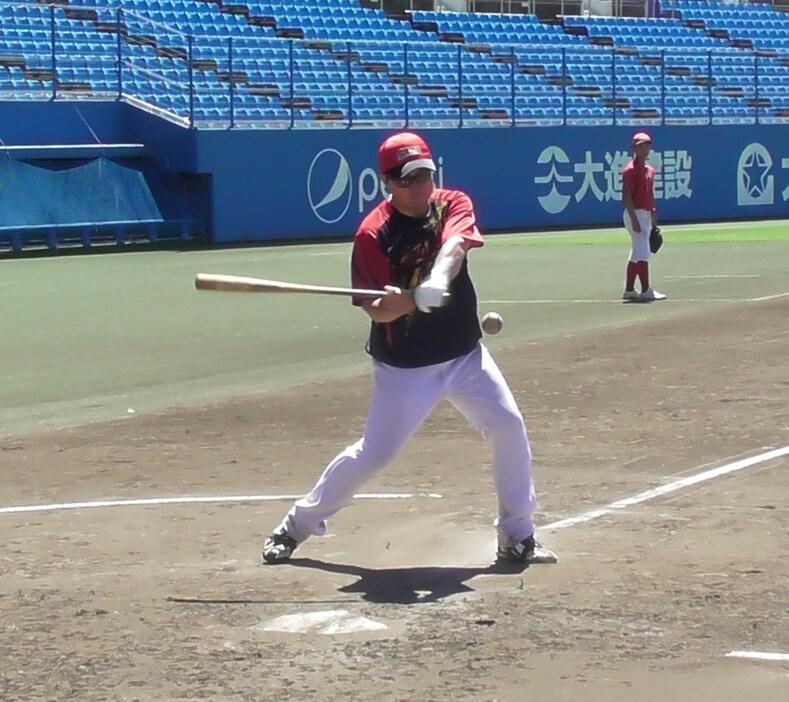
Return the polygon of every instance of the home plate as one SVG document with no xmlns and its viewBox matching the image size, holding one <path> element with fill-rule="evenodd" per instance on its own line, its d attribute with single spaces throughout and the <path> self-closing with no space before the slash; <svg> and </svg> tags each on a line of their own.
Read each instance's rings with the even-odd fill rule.
<svg viewBox="0 0 789 702">
<path fill-rule="evenodd" d="M 739 650 L 741 651 L 732 651 L 726 654 L 726 657 L 741 658 L 755 660 L 770 661 L 789 662 L 789 653 L 771 652 L 745 651 Z"/>
<path fill-rule="evenodd" d="M 254 627 L 255 629 L 269 632 L 292 633 L 314 633 L 326 635 L 353 634 L 363 632 L 380 631 L 388 629 L 387 625 L 368 618 L 350 614 L 347 610 L 331 610 L 301 614 L 284 615 Z"/>
</svg>

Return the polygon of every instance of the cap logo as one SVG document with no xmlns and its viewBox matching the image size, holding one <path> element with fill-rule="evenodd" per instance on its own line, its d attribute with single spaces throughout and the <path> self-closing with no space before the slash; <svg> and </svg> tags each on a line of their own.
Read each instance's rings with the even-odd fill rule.
<svg viewBox="0 0 789 702">
<path fill-rule="evenodd" d="M 418 146 L 409 146 L 398 149 L 397 154 L 397 161 L 400 163 L 413 156 L 421 156 L 421 148 Z"/>
</svg>

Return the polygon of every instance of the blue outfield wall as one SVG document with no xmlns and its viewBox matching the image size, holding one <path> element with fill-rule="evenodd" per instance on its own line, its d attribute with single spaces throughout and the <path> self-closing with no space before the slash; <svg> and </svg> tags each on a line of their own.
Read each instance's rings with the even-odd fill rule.
<svg viewBox="0 0 789 702">
<path fill-rule="evenodd" d="M 145 146 L 145 153 L 153 159 L 164 172 L 195 173 L 195 157 L 196 133 L 124 103 L 92 101 L 46 101 L 0 100 L 0 145 L 12 146 L 124 144 L 141 144 Z"/>
<path fill-rule="evenodd" d="M 361 216 L 379 201 L 382 193 L 375 171 L 376 149 L 385 131 L 328 129 L 304 131 L 265 131 L 197 132 L 197 170 L 213 175 L 213 237 L 216 242 L 352 235 Z M 634 127 L 431 129 L 422 132 L 429 141 L 439 168 L 438 179 L 445 187 L 463 189 L 475 200 L 480 226 L 486 231 L 621 224 L 621 170 L 629 157 L 628 150 Z M 650 160 L 657 169 L 656 192 L 660 221 L 789 217 L 789 126 L 783 125 L 653 127 L 654 149 Z"/>
<path fill-rule="evenodd" d="M 196 174 L 199 185 L 194 215 L 203 218 L 212 241 L 223 243 L 352 236 L 362 215 L 379 202 L 383 192 L 375 171 L 377 146 L 389 130 L 318 128 L 299 130 L 188 130 L 123 103 L 65 102 L 0 102 L 0 137 L 6 145 L 112 143 L 143 143 L 146 153 L 165 174 Z M 480 227 L 486 231 L 621 224 L 621 170 L 628 158 L 629 139 L 637 128 L 613 126 L 573 127 L 423 129 L 439 166 L 438 180 L 446 187 L 464 189 L 475 199 Z M 657 171 L 657 199 L 660 221 L 713 221 L 727 219 L 789 218 L 789 124 L 761 125 L 666 126 L 650 128 L 655 143 L 651 160 Z"/>
</svg>

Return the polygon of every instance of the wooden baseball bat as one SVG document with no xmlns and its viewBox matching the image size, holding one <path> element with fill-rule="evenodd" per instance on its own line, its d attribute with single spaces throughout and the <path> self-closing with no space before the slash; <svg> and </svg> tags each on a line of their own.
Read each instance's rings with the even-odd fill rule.
<svg viewBox="0 0 789 702">
<path fill-rule="evenodd" d="M 195 288 L 201 290 L 264 293 L 305 293 L 329 295 L 350 296 L 366 298 L 380 298 L 386 293 L 382 290 L 372 290 L 299 284 L 249 277 L 230 275 L 199 273 L 195 279 Z"/>
</svg>

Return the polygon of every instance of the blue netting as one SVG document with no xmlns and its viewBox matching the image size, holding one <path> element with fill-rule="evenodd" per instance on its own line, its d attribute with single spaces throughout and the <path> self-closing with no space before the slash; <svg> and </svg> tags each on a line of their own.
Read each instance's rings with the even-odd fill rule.
<svg viewBox="0 0 789 702">
<path fill-rule="evenodd" d="M 45 163 L 38 161 L 34 164 L 9 158 L 0 159 L 0 227 L 10 227 L 44 225 L 60 225 L 145 220 L 161 220 L 162 216 L 143 173 L 101 157 L 65 167 L 57 162 Z"/>
</svg>

